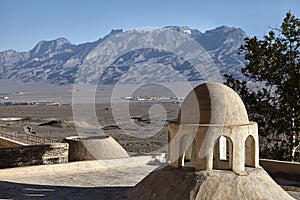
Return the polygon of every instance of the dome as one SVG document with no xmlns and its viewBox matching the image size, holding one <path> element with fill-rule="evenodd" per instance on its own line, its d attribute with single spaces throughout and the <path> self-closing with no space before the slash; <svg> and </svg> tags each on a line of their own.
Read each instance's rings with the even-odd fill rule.
<svg viewBox="0 0 300 200">
<path fill-rule="evenodd" d="M 109 136 L 71 136 L 64 139 L 64 142 L 67 142 L 69 145 L 69 162 L 75 161 L 92 160 L 100 160 L 111 159 L 124 158 L 129 157 L 129 156 L 123 147 L 116 141 L 111 137 Z"/>
<path fill-rule="evenodd" d="M 247 112 L 244 103 L 236 92 L 223 84 L 214 82 L 206 83 L 200 85 L 195 88 L 187 95 L 182 104 L 177 119 L 179 123 L 194 124 L 236 125 L 249 124 Z"/>
</svg>

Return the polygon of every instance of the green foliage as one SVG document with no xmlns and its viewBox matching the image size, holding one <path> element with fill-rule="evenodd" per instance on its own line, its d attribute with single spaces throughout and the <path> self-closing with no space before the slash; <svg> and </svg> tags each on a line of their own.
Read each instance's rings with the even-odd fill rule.
<svg viewBox="0 0 300 200">
<path fill-rule="evenodd" d="M 231 75 L 225 75 L 227 85 L 237 91 L 245 103 L 251 120 L 258 122 L 259 126 L 259 133 L 261 137 L 261 157 L 286 160 L 296 160 L 300 161 L 299 148 L 295 152 L 296 147 L 299 146 L 300 132 L 300 104 L 299 100 L 300 94 L 299 82 L 300 62 L 300 20 L 288 12 L 280 27 L 272 30 L 261 40 L 256 37 L 245 39 L 245 43 L 240 49 L 240 54 L 244 55 L 247 62 L 245 68 L 242 69 L 242 73 L 245 77 L 245 81 L 235 80 Z"/>
</svg>

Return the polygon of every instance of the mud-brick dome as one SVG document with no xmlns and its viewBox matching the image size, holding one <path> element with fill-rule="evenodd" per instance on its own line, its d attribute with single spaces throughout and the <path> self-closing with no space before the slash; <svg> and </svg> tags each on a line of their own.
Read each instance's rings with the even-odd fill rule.
<svg viewBox="0 0 300 200">
<path fill-rule="evenodd" d="M 124 158 L 129 157 L 128 153 L 123 148 L 120 144 L 111 137 L 109 136 L 102 136 L 98 135 L 100 136 L 71 136 L 64 139 L 64 142 L 67 142 L 69 145 L 69 161 L 71 162 L 75 161 L 94 160 L 100 160 L 111 159 Z"/>
<path fill-rule="evenodd" d="M 200 85 L 195 88 L 187 95 L 182 104 L 177 119 L 179 123 L 194 124 L 203 124 L 234 125 L 249 124 L 247 112 L 244 103 L 236 92 L 230 88 L 220 83 L 211 82 L 209 83 L 205 83 Z"/>
</svg>

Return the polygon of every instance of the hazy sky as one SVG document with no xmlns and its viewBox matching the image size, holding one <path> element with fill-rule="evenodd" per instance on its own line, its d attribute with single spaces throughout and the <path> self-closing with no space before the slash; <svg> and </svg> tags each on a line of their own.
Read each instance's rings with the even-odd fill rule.
<svg viewBox="0 0 300 200">
<path fill-rule="evenodd" d="M 260 37 L 267 33 L 270 27 L 279 26 L 287 11 L 291 10 L 296 17 L 300 18 L 300 0 L 204 0 L 186 0 L 182 1 L 172 0 L 65 0 L 0 0 L 0 51 L 11 49 L 22 51 L 29 51 L 39 40 L 51 40 L 60 37 L 64 37 L 76 44 L 90 41 L 94 41 L 104 36 L 113 29 L 138 29 L 146 27 L 161 27 L 169 25 L 182 25 L 198 29 L 203 32 L 210 29 L 223 25 L 239 27 L 246 31 L 247 35 L 252 36 L 256 35 Z"/>
</svg>

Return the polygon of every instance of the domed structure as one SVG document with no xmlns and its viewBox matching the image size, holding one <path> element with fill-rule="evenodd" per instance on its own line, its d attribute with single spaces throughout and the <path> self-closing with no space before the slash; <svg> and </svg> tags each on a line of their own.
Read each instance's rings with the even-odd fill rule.
<svg viewBox="0 0 300 200">
<path fill-rule="evenodd" d="M 94 160 L 112 159 L 123 158 L 129 157 L 129 156 L 125 149 L 116 141 L 111 137 L 109 136 L 71 136 L 66 138 L 63 140 L 69 144 L 69 161 L 71 162 L 75 161 Z"/>
<path fill-rule="evenodd" d="M 213 82 L 209 83 L 205 83 L 198 86 L 191 91 L 184 100 L 181 106 L 181 108 L 177 119 L 179 123 L 198 124 L 206 124 L 229 125 L 235 125 L 248 124 L 249 122 L 247 112 L 243 102 L 235 91 L 228 87 L 220 83 Z"/>
<path fill-rule="evenodd" d="M 193 167 L 197 170 L 230 169 L 239 174 L 243 174 L 245 169 L 245 165 L 253 167 L 258 167 L 259 158 L 258 151 L 258 137 L 257 124 L 254 122 L 249 122 L 246 109 L 238 94 L 228 87 L 220 83 L 205 83 L 196 87 L 190 92 L 182 103 L 178 117 L 177 122 L 173 123 L 169 123 L 169 157 L 172 167 L 179 167 L 187 164 Z M 184 161 L 190 161 L 188 164 Z"/>
<path fill-rule="evenodd" d="M 177 122 L 169 123 L 169 156 L 170 166 L 154 171 L 146 177 L 127 194 L 128 199 L 171 199 L 178 200 L 187 199 L 191 200 L 230 199 L 236 200 L 245 199 L 257 199 L 261 200 L 270 199 L 294 199 L 278 185 L 271 178 L 259 165 L 258 148 L 258 139 L 257 124 L 254 122 L 249 122 L 244 104 L 237 94 L 232 90 L 226 86 L 219 83 L 208 83 L 198 86 L 189 93 L 182 104 L 180 113 Z M 190 166 L 184 168 L 180 167 L 186 165 Z"/>
</svg>

